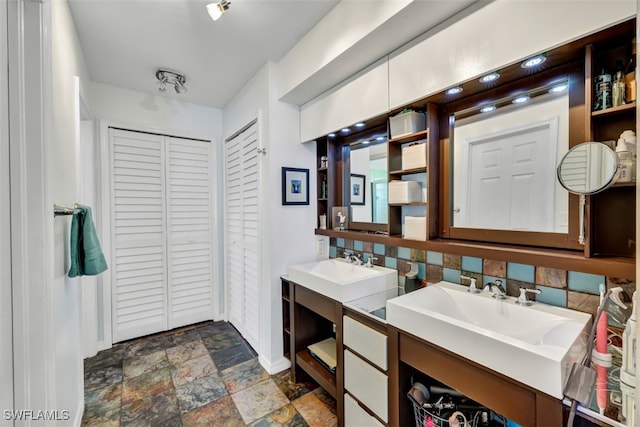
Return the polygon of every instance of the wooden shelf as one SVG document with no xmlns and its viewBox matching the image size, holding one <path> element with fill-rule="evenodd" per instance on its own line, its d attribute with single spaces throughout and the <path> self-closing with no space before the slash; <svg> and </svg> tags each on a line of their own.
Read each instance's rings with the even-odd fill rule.
<svg viewBox="0 0 640 427">
<path fill-rule="evenodd" d="M 308 374 L 326 391 L 334 398 L 338 400 L 337 392 L 336 379 L 335 375 L 330 372 L 310 355 L 308 351 L 304 350 L 296 353 L 296 363 Z"/>
<path fill-rule="evenodd" d="M 426 167 L 422 167 L 420 168 L 409 169 L 403 170 L 397 170 L 391 171 L 390 170 L 389 175 L 405 175 L 421 173 L 425 173 L 427 172 L 427 168 Z"/>
<path fill-rule="evenodd" d="M 592 117 L 599 117 L 613 115 L 625 112 L 630 111 L 636 108 L 636 101 L 626 104 L 621 105 L 616 107 L 612 107 L 605 110 L 592 111 Z"/>
<path fill-rule="evenodd" d="M 388 140 L 389 143 L 398 144 L 402 144 L 411 142 L 422 139 L 426 139 L 428 135 L 429 130 L 425 130 L 411 134 L 405 135 L 398 137 L 392 138 Z"/>
<path fill-rule="evenodd" d="M 407 206 L 427 206 L 427 202 L 413 202 L 409 203 L 390 203 L 389 206 L 400 206 L 398 207 Z"/>
<path fill-rule="evenodd" d="M 636 187 L 636 182 L 629 182 L 627 183 L 616 183 L 611 186 L 611 188 L 630 187 Z"/>
<path fill-rule="evenodd" d="M 318 170 L 318 172 L 324 172 L 328 171 L 328 168 L 326 167 L 320 167 L 316 170 Z"/>
<path fill-rule="evenodd" d="M 319 201 L 328 201 L 328 198 L 324 197 L 326 198 L 319 197 L 321 198 L 316 199 Z"/>
</svg>

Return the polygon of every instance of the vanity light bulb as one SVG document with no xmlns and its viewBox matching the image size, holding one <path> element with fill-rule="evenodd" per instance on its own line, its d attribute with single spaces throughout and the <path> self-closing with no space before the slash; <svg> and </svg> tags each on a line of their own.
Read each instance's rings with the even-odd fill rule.
<svg viewBox="0 0 640 427">
<path fill-rule="evenodd" d="M 331 133 L 329 134 L 328 135 L 329 138 L 333 138 L 337 135 L 335 133 Z"/>
<path fill-rule="evenodd" d="M 567 84 L 561 84 L 551 88 L 549 91 L 551 93 L 559 93 L 564 91 L 567 90 L 568 86 Z"/>
<path fill-rule="evenodd" d="M 521 65 L 522 68 L 530 68 L 535 67 L 541 64 L 546 61 L 546 57 L 542 55 L 538 55 L 538 56 L 533 57 L 524 61 Z"/>
<path fill-rule="evenodd" d="M 365 126 L 365 123 L 361 122 L 357 123 L 354 126 L 357 128 L 361 128 Z"/>
<path fill-rule="evenodd" d="M 526 102 L 530 99 L 528 95 L 523 95 L 525 96 L 516 97 L 518 98 L 513 99 L 512 103 L 515 104 L 521 104 Z"/>
<path fill-rule="evenodd" d="M 488 83 L 497 80 L 500 76 L 500 74 L 496 72 L 485 75 L 478 80 L 482 83 Z"/>
<path fill-rule="evenodd" d="M 345 128 L 341 129 L 341 131 L 342 133 L 346 133 L 350 132 L 350 129 L 348 128 Z"/>
<path fill-rule="evenodd" d="M 493 111 L 496 109 L 495 105 L 490 105 L 483 107 L 480 111 L 481 113 L 485 113 Z"/>
<path fill-rule="evenodd" d="M 461 93 L 463 91 L 462 87 L 458 86 L 454 87 L 453 87 L 447 90 L 446 93 L 448 95 L 453 95 Z"/>
</svg>

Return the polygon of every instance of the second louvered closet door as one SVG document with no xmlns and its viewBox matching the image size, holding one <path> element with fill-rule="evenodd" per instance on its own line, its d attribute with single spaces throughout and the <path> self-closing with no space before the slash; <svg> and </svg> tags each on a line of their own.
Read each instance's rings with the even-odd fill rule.
<svg viewBox="0 0 640 427">
<path fill-rule="evenodd" d="M 213 318 L 213 267 L 212 166 L 213 162 L 211 144 L 206 142 L 110 128 L 111 162 L 112 274 L 111 278 L 113 342 L 117 342 Z"/>
</svg>

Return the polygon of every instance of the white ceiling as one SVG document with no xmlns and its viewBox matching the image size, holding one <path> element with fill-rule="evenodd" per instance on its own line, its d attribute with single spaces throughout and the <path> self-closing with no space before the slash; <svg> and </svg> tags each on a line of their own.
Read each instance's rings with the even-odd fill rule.
<svg viewBox="0 0 640 427">
<path fill-rule="evenodd" d="M 339 0 L 231 0 L 230 9 L 216 22 L 211 20 L 206 11 L 207 0 L 69 0 L 70 7 L 92 80 L 119 87 L 155 94 L 159 93 L 155 73 L 158 68 L 175 70 L 185 75 L 188 92 L 178 95 L 169 87 L 164 96 L 221 109 L 267 61 L 278 62 L 284 54 L 336 5 Z"/>
</svg>

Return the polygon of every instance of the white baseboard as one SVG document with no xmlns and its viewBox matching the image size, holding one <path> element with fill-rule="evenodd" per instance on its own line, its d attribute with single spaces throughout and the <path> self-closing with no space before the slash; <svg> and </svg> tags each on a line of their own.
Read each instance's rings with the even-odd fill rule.
<svg viewBox="0 0 640 427">
<path fill-rule="evenodd" d="M 277 361 L 272 362 L 268 360 L 261 355 L 259 357 L 259 361 L 262 367 L 266 370 L 269 375 L 273 375 L 283 371 L 290 368 L 291 364 L 290 360 L 284 357 L 280 357 Z"/>
<path fill-rule="evenodd" d="M 73 421 L 73 425 L 76 427 L 81 427 L 82 423 L 83 416 L 85 403 L 84 401 L 84 397 L 83 395 L 78 404 L 78 406 L 75 412 L 76 416 L 74 420 Z M 83 389 L 83 394 L 84 392 L 84 387 Z"/>
</svg>

